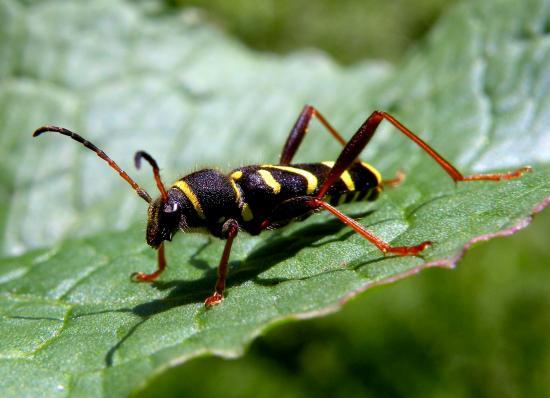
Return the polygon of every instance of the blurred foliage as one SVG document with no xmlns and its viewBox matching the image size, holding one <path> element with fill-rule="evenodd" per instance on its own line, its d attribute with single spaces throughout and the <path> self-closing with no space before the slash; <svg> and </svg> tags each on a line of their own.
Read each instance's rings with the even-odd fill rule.
<svg viewBox="0 0 550 398">
<path fill-rule="evenodd" d="M 166 0 L 173 7 L 198 7 L 206 11 L 212 20 L 253 48 L 266 51 L 286 52 L 306 48 L 319 48 L 329 53 L 336 59 L 345 63 L 357 62 L 367 58 L 381 58 L 393 61 L 400 61 L 413 42 L 421 38 L 433 24 L 440 12 L 458 0 L 420 0 L 412 2 L 407 0 L 382 1 L 378 0 L 318 0 L 314 1 L 300 0 L 239 0 L 235 1 L 217 0 Z"/>
</svg>

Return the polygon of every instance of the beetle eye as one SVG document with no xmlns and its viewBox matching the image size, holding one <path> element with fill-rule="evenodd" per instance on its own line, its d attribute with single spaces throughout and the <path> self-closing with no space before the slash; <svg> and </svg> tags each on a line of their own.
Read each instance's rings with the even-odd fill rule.
<svg viewBox="0 0 550 398">
<path fill-rule="evenodd" d="M 167 203 L 164 207 L 164 212 L 167 213 L 172 213 L 177 211 L 179 207 L 178 203 L 177 202 L 173 202 L 171 203 Z"/>
</svg>

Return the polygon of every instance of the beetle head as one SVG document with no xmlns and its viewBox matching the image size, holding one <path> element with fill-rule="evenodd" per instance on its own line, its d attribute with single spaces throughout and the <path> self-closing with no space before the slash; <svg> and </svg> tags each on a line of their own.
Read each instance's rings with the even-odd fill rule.
<svg viewBox="0 0 550 398">
<path fill-rule="evenodd" d="M 169 196 L 165 202 L 161 197 L 151 202 L 148 209 L 148 220 L 146 232 L 146 241 L 151 247 L 156 248 L 165 240 L 171 241 L 174 234 L 178 229 L 182 213 L 178 202 L 173 198 Z"/>
</svg>

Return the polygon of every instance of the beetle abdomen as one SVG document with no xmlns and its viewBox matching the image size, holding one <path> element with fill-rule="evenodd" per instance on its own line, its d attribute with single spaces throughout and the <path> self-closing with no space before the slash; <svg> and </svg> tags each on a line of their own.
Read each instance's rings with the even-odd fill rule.
<svg viewBox="0 0 550 398">
<path fill-rule="evenodd" d="M 230 179 L 235 182 L 242 194 L 241 207 L 241 226 L 246 230 L 253 233 L 281 204 L 290 199 L 302 196 L 315 196 L 330 172 L 334 162 L 315 163 L 287 165 L 259 165 L 242 167 L 233 171 L 230 175 Z M 325 200 L 335 205 L 362 200 L 375 200 L 380 190 L 381 177 L 378 171 L 368 164 L 357 162 L 350 167 L 328 191 Z M 295 214 L 296 208 L 288 218 L 299 218 L 308 214 L 309 209 L 304 208 L 304 214 Z M 283 211 L 277 218 L 285 216 Z M 269 220 L 275 223 L 282 220 Z"/>
</svg>

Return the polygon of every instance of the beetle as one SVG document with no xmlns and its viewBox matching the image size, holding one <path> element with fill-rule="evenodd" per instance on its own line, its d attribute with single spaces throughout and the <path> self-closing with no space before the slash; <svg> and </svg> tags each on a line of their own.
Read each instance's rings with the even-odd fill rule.
<svg viewBox="0 0 550 398">
<path fill-rule="evenodd" d="M 226 174 L 214 169 L 203 169 L 180 178 L 167 189 L 161 179 L 158 165 L 152 156 L 142 150 L 135 153 L 135 164 L 138 169 L 143 158 L 151 165 L 160 196 L 155 200 L 109 157 L 99 148 L 79 135 L 65 128 L 49 125 L 38 128 L 33 134 L 34 138 L 45 132 L 56 132 L 72 138 L 94 152 L 121 176 L 149 206 L 146 233 L 147 244 L 157 250 L 157 270 L 151 273 L 136 272 L 132 274 L 133 280 L 139 282 L 153 281 L 161 275 L 167 264 L 164 251 L 164 241 L 171 241 L 176 231 L 193 232 L 204 232 L 226 241 L 218 267 L 218 274 L 214 292 L 204 301 L 207 308 L 217 304 L 223 300 L 232 243 L 240 230 L 256 236 L 265 230 L 280 228 L 295 220 L 303 220 L 318 210 L 326 210 L 373 244 L 385 254 L 393 254 L 401 256 L 417 255 L 432 244 L 428 240 L 412 246 L 393 246 L 374 235 L 355 220 L 347 216 L 336 208 L 339 204 L 362 200 L 375 200 L 386 185 L 398 185 L 401 177 L 384 181 L 380 173 L 372 166 L 359 160 L 359 155 L 370 141 L 381 122 L 385 120 L 414 142 L 437 162 L 455 182 L 484 180 L 493 181 L 514 179 L 531 170 L 529 166 L 502 173 L 463 175 L 450 163 L 425 142 L 390 114 L 380 111 L 373 112 L 359 128 L 349 141 L 345 140 L 316 108 L 307 104 L 296 121 L 285 143 L 278 163 L 247 166 L 238 168 Z M 343 147 L 335 162 L 293 164 L 292 160 L 308 130 L 308 126 L 314 116 Z"/>
</svg>

